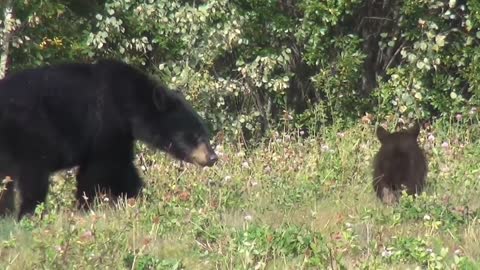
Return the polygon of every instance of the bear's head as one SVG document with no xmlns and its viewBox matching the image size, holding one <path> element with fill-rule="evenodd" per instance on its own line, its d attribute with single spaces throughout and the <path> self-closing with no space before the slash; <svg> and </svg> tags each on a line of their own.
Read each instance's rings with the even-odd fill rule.
<svg viewBox="0 0 480 270">
<path fill-rule="evenodd" d="M 383 168 L 389 170 L 401 171 L 407 169 L 412 160 L 416 160 L 421 153 L 421 150 L 417 142 L 417 138 L 420 130 L 420 128 L 417 122 L 414 126 L 408 129 L 390 133 L 381 126 L 377 128 L 376 134 L 381 144 L 377 157 L 378 161 L 381 162 Z"/>
<path fill-rule="evenodd" d="M 153 91 L 153 96 L 150 96 L 150 102 L 143 103 L 142 113 L 138 116 L 134 122 L 134 136 L 166 152 L 177 159 L 201 166 L 212 166 L 217 162 L 218 158 L 210 143 L 210 135 L 201 117 L 183 97 L 179 92 L 166 89 L 162 87 Z"/>
<path fill-rule="evenodd" d="M 378 127 L 376 133 L 377 137 L 384 148 L 394 151 L 403 152 L 410 152 L 410 149 L 414 149 L 418 147 L 417 138 L 419 134 L 420 128 L 418 123 L 415 123 L 412 127 L 406 130 L 399 131 L 390 133 L 381 126 Z"/>
</svg>

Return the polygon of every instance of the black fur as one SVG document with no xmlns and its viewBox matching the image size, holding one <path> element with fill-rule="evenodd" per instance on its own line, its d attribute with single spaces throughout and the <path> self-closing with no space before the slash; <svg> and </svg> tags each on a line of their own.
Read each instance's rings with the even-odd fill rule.
<svg viewBox="0 0 480 270">
<path fill-rule="evenodd" d="M 419 125 L 415 124 L 411 129 L 390 133 L 380 126 L 378 128 L 376 133 L 381 145 L 379 150 L 374 159 L 373 186 L 377 196 L 380 199 L 385 203 L 390 203 L 397 202 L 402 190 L 402 184 L 406 189 L 407 194 L 411 195 L 421 193 L 424 187 L 427 174 L 427 160 L 422 150 L 417 143 L 417 139 L 420 129 Z"/>
<path fill-rule="evenodd" d="M 0 80 L 0 179 L 7 175 L 12 177 L 20 191 L 22 202 L 18 218 L 33 212 L 37 205 L 45 200 L 48 190 L 49 176 L 56 171 L 79 166 L 77 177 L 77 199 L 84 207 L 83 194 L 88 197 L 87 203 L 91 202 L 97 189 L 110 191 L 114 196 L 126 195 L 132 197 L 138 195 L 143 186 L 143 182 L 133 164 L 134 155 L 133 146 L 137 138 L 182 160 L 193 162 L 191 151 L 204 143 L 208 158 L 198 164 L 202 166 L 211 166 L 216 162 L 217 158 L 209 143 L 209 135 L 201 118 L 183 98 L 180 94 L 167 89 L 136 69 L 122 62 L 110 60 L 103 60 L 94 64 L 82 63 L 72 63 L 40 67 L 22 71 Z"/>
</svg>

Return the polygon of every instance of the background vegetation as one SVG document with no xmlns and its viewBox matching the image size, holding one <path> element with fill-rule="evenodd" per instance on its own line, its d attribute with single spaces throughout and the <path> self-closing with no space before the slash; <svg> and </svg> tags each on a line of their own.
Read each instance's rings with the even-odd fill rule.
<svg viewBox="0 0 480 270">
<path fill-rule="evenodd" d="M 468 113 L 478 105 L 480 38 L 480 5 L 477 1 L 399 0 L 348 0 L 344 1 L 284 0 L 202 0 L 198 1 L 136 0 L 47 0 L 6 1 L 12 12 L 10 17 L 5 7 L 3 17 L 3 48 L 9 45 L 7 67 L 9 72 L 37 65 L 76 60 L 92 61 L 104 56 L 124 59 L 162 78 L 172 87 L 181 89 L 212 123 L 214 130 L 256 137 L 276 128 L 299 128 L 312 131 L 332 122 L 350 122 L 370 112 L 380 120 L 391 118 L 430 120 L 443 116 Z"/>
<path fill-rule="evenodd" d="M 0 76 L 29 67 L 68 61 L 93 61 L 102 57 L 123 59 L 164 80 L 170 87 L 180 89 L 209 122 L 216 136 L 217 151 L 223 152 L 221 163 L 210 170 L 199 170 L 189 166 L 183 167 L 139 145 L 138 161 L 151 187 L 143 199 L 127 202 L 115 211 L 101 204 L 97 211 L 83 215 L 71 211 L 72 176 L 67 171 L 55 177 L 47 205 L 39 210 L 47 215 L 43 220 L 32 219 L 16 224 L 12 219 L 0 222 L 0 264 L 10 269 L 87 269 L 100 267 L 142 269 L 250 269 L 279 268 L 384 269 L 414 267 L 437 269 L 477 269 L 479 260 L 478 184 L 479 158 L 477 109 L 480 80 L 480 2 L 476 0 L 364 0 L 177 0 L 6 0 L 1 2 L 0 33 Z M 375 200 L 370 184 L 370 162 L 378 143 L 373 136 L 375 123 L 387 122 L 392 130 L 397 122 L 408 122 L 415 119 L 425 124 L 420 140 L 429 157 L 429 186 L 426 194 L 416 200 L 407 197 L 396 207 L 384 207 Z"/>
</svg>

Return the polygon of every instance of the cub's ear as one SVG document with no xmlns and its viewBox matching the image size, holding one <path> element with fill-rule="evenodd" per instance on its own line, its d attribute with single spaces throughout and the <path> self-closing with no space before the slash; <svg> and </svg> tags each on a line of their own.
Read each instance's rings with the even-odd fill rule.
<svg viewBox="0 0 480 270">
<path fill-rule="evenodd" d="M 384 142 L 384 141 L 390 133 L 386 130 L 380 125 L 377 128 L 376 132 L 377 138 L 378 138 L 380 142 Z"/>
<path fill-rule="evenodd" d="M 416 138 L 418 137 L 420 130 L 420 124 L 419 126 L 418 122 L 415 122 L 413 126 L 407 130 L 407 133 Z"/>
</svg>

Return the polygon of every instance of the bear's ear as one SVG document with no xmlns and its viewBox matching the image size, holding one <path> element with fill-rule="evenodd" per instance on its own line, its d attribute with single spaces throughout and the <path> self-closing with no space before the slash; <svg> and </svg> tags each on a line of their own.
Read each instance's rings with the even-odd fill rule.
<svg viewBox="0 0 480 270">
<path fill-rule="evenodd" d="M 376 132 L 377 138 L 378 138 L 380 142 L 384 142 L 384 141 L 386 138 L 390 133 L 386 130 L 380 125 L 377 128 Z"/>
<path fill-rule="evenodd" d="M 420 127 L 418 123 L 419 122 L 415 122 L 413 126 L 410 128 L 409 128 L 407 132 L 412 136 L 416 138 L 418 137 L 420 131 Z"/>
<path fill-rule="evenodd" d="M 175 90 L 169 90 L 165 92 L 164 93 L 164 102 L 163 104 L 162 111 L 167 112 L 172 112 L 176 111 L 182 107 L 183 105 L 183 97 L 180 92 L 179 92 Z"/>
</svg>

